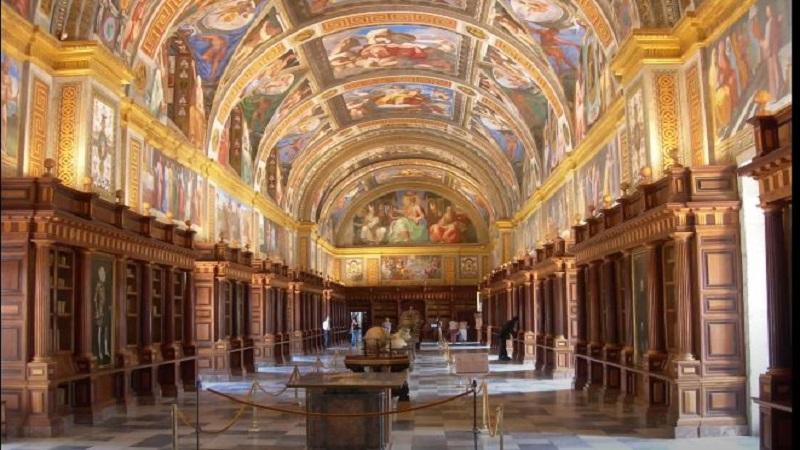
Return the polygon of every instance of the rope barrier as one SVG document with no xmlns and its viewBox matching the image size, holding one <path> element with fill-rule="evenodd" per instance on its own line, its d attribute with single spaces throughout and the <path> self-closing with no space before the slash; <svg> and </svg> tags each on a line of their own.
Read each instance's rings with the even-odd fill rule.
<svg viewBox="0 0 800 450">
<path fill-rule="evenodd" d="M 495 416 L 493 420 L 489 412 L 490 411 L 488 385 L 483 381 L 477 391 L 482 394 L 482 402 L 483 428 L 489 432 L 490 437 L 500 436 L 500 447 L 503 448 L 503 405 L 500 405 L 495 408 Z"/>
<path fill-rule="evenodd" d="M 180 409 L 176 408 L 177 415 L 184 424 L 184 425 L 197 431 L 209 434 L 217 434 L 225 432 L 233 426 L 239 419 L 245 410 L 246 406 L 241 406 L 234 416 L 234 418 L 227 424 L 218 430 L 205 430 L 191 423 Z M 256 382 L 253 383 L 248 393 L 248 397 L 252 397 L 255 387 Z"/>
<path fill-rule="evenodd" d="M 208 391 L 227 399 L 245 406 L 249 406 L 267 410 L 277 412 L 314 417 L 367 417 L 382 416 L 394 414 L 402 414 L 428 408 L 453 401 L 457 399 L 473 393 L 472 389 L 466 391 L 455 396 L 414 407 L 381 412 L 353 413 L 320 413 L 289 409 L 258 404 L 245 400 L 239 399 L 235 397 L 209 388 Z"/>
</svg>

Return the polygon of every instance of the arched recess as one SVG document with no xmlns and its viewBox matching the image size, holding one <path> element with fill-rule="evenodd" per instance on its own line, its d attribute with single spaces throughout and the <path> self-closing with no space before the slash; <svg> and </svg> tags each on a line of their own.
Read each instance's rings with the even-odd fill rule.
<svg viewBox="0 0 800 450">
<path fill-rule="evenodd" d="M 376 188 L 394 182 L 400 182 L 399 177 L 404 182 L 424 181 L 444 186 L 466 196 L 463 190 L 467 188 L 480 204 L 478 208 L 486 209 L 486 214 L 481 214 L 484 220 L 491 221 L 498 217 L 493 204 L 494 197 L 492 193 L 487 194 L 480 189 L 481 184 L 467 173 L 462 172 L 452 167 L 434 161 L 417 159 L 402 159 L 374 163 L 359 170 L 344 178 L 329 185 L 325 192 L 316 205 L 311 205 L 312 211 L 312 220 L 318 222 L 327 216 L 331 208 L 340 202 L 343 196 L 348 195 L 358 188 L 362 190 Z M 392 176 L 395 172 L 398 176 Z M 380 175 L 382 182 L 378 179 Z"/>
<path fill-rule="evenodd" d="M 302 206 L 312 204 L 316 192 L 325 191 L 338 177 L 345 176 L 348 167 L 357 167 L 363 161 L 375 157 L 370 163 L 391 160 L 398 158 L 419 158 L 450 165 L 480 181 L 488 192 L 495 192 L 498 199 L 496 206 L 497 215 L 501 217 L 508 216 L 518 205 L 519 195 L 507 181 L 513 179 L 510 165 L 504 161 L 494 162 L 490 159 L 455 145 L 441 136 L 424 136 L 417 130 L 412 138 L 403 133 L 377 134 L 367 139 L 345 147 L 341 150 L 333 150 L 329 153 L 330 157 L 308 161 L 309 165 L 302 179 L 303 183 L 297 185 L 296 202 L 293 206 L 299 217 L 310 220 L 310 209 Z"/>
<path fill-rule="evenodd" d="M 388 184 L 363 195 L 358 199 L 354 201 L 337 226 L 333 231 L 334 240 L 333 244 L 339 247 L 345 247 L 339 244 L 344 236 L 342 227 L 351 222 L 356 213 L 365 208 L 367 204 L 386 194 L 403 190 L 422 190 L 437 194 L 452 202 L 455 206 L 465 213 L 475 227 L 477 235 L 477 244 L 484 244 L 489 242 L 489 225 L 481 217 L 477 210 L 458 193 L 440 185 L 419 181 L 410 183 L 401 182 Z"/>
</svg>

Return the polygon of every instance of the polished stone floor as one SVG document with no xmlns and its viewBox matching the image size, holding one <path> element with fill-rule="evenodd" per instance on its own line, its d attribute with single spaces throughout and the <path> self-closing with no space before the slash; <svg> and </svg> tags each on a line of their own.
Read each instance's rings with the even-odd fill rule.
<svg viewBox="0 0 800 450">
<path fill-rule="evenodd" d="M 681 440 L 668 439 L 666 428 L 635 406 L 621 407 L 588 400 L 570 388 L 570 380 L 545 380 L 534 377 L 531 366 L 502 363 L 491 357 L 491 372 L 485 379 L 489 386 L 491 410 L 502 403 L 505 417 L 503 449 L 513 450 L 580 449 L 677 449 L 702 447 L 712 449 L 758 449 L 758 439 L 751 437 L 734 437 Z M 165 399 L 157 405 L 139 406 L 125 416 L 112 416 L 96 426 L 71 425 L 64 437 L 48 439 L 4 439 L 2 449 L 94 450 L 127 448 L 148 449 L 171 449 L 170 408 L 175 399 Z M 473 399 L 467 397 L 439 406 L 401 415 L 393 419 L 392 450 L 423 449 L 473 449 Z M 200 433 L 200 449 L 303 449 L 305 440 L 305 422 L 302 417 L 285 413 L 258 412 L 254 420 L 250 409 L 229 430 L 218 434 Z M 257 374 L 227 382 L 204 382 L 203 389 L 210 388 L 244 397 L 255 379 L 267 391 L 255 394 L 255 402 L 297 409 L 303 400 L 303 392 L 281 391 L 296 364 L 302 373 L 315 370 L 343 371 L 341 356 L 351 349 L 343 347 L 323 354 L 318 362 L 315 356 L 300 357 L 294 365 L 261 367 Z M 465 380 L 451 373 L 439 349 L 427 346 L 419 353 L 409 380 L 412 406 L 448 397 L 465 391 Z M 229 401 L 204 390 L 200 395 L 200 421 L 202 429 L 214 431 L 223 427 L 235 417 L 238 408 Z M 181 425 L 179 429 L 179 448 L 196 448 L 196 435 L 190 427 Z M 179 408 L 193 421 L 195 416 L 195 396 L 192 392 L 178 399 Z M 490 437 L 486 431 L 479 433 L 478 448 L 485 449 L 500 449 L 500 437 Z M 460 346 L 459 351 L 481 351 Z M 477 423 L 482 426 L 480 415 Z"/>
</svg>

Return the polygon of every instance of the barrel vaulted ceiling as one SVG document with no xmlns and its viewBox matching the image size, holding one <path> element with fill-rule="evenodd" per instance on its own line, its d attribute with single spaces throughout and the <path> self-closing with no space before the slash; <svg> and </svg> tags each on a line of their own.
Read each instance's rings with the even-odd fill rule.
<svg viewBox="0 0 800 450">
<path fill-rule="evenodd" d="M 272 0 L 127 0 L 101 0 L 97 21 L 105 25 L 106 16 L 117 17 L 117 30 L 105 37 L 110 48 L 130 65 L 137 78 L 132 87 L 156 115 L 168 87 L 161 80 L 171 63 L 177 78 L 189 67 L 177 55 L 190 55 L 198 87 L 192 98 L 201 103 L 203 132 L 194 137 L 213 160 L 232 150 L 232 129 L 241 130 L 242 166 L 236 168 L 237 174 L 299 221 L 316 221 L 325 236 L 334 237 L 343 218 L 378 190 L 409 183 L 428 186 L 458 203 L 487 229 L 494 220 L 510 217 L 579 141 L 618 88 L 606 63 L 632 29 L 664 17 L 662 2 L 623 0 Z"/>
</svg>

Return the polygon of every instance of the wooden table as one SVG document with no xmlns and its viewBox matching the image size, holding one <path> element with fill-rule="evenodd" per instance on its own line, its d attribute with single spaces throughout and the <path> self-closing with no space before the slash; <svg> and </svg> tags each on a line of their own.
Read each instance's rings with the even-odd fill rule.
<svg viewBox="0 0 800 450">
<path fill-rule="evenodd" d="M 365 355 L 346 355 L 344 359 L 344 366 L 354 372 L 361 373 L 367 371 L 368 368 L 370 372 L 403 372 L 410 368 L 410 359 L 407 354 L 403 354 L 389 353 L 391 354 Z M 392 396 L 398 396 L 400 401 L 409 401 L 409 388 L 406 381 L 401 388 L 392 390 Z"/>
<path fill-rule="evenodd" d="M 306 411 L 316 413 L 357 413 L 389 411 L 391 407 L 391 389 L 399 389 L 406 381 L 407 374 L 403 372 L 368 372 L 364 373 L 312 373 L 300 376 L 298 379 L 287 384 L 288 388 L 306 388 Z M 385 450 L 390 442 L 391 426 L 391 415 L 383 416 L 339 417 L 308 416 L 306 422 L 306 448 L 314 450 L 328 449 L 333 450 L 356 449 Z"/>
</svg>

